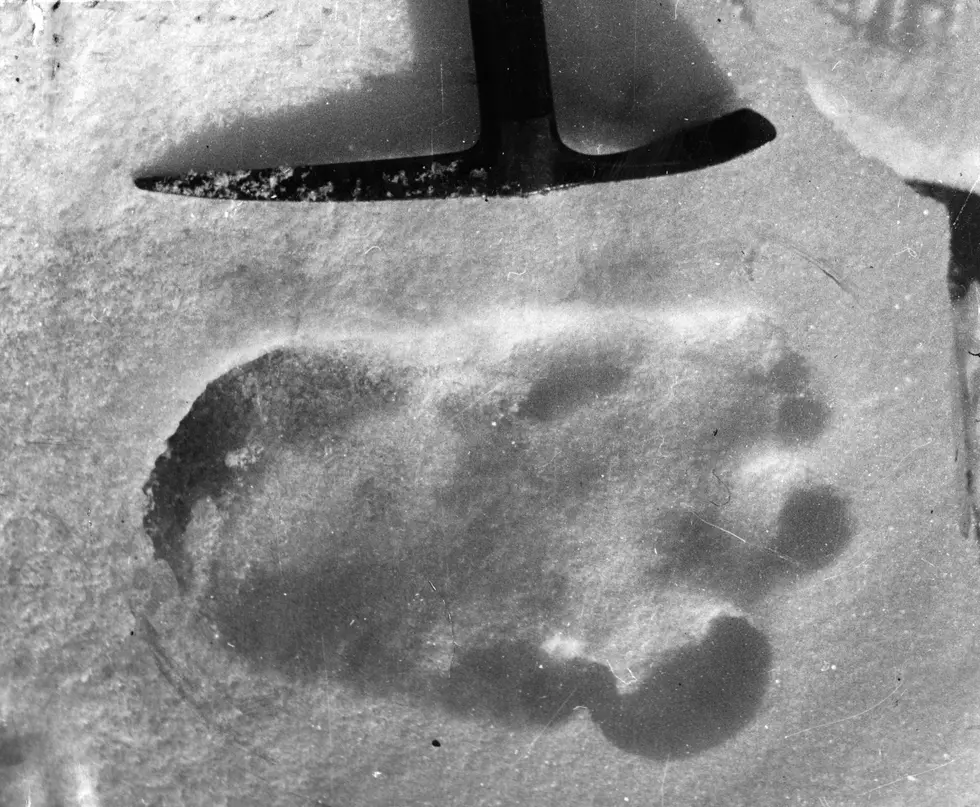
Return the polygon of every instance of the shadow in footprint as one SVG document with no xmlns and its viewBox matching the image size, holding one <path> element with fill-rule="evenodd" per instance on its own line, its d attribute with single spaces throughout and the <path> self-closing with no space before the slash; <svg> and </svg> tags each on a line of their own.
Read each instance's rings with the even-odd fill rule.
<svg viewBox="0 0 980 807">
<path fill-rule="evenodd" d="M 849 501 L 829 485 L 795 490 L 786 499 L 780 511 L 777 522 L 777 535 L 770 548 L 777 554 L 771 556 L 770 564 L 797 573 L 812 573 L 829 565 L 842 553 L 852 538 L 854 528 Z"/>
<path fill-rule="evenodd" d="M 398 691 L 418 694 L 442 687 L 447 670 L 453 685 L 475 678 L 493 678 L 496 671 L 510 682 L 521 680 L 534 689 L 533 681 L 524 675 L 527 670 L 536 671 L 534 659 L 516 643 L 503 646 L 496 666 L 492 665 L 493 651 L 460 654 L 445 637 L 445 659 L 431 660 L 432 630 L 446 624 L 448 605 L 439 588 L 434 590 L 424 566 L 432 567 L 431 558 L 417 557 L 410 561 L 386 563 L 366 562 L 333 565 L 324 561 L 316 568 L 251 571 L 241 583 L 226 579 L 211 585 L 201 607 L 234 652 L 257 667 L 274 669 L 300 681 L 328 673 L 340 680 L 384 694 Z M 564 578 L 537 575 L 537 588 L 521 602 L 528 609 L 546 614 L 563 596 Z M 448 566 L 461 570 L 458 587 L 469 590 L 487 587 L 480 579 L 478 564 L 466 573 L 463 561 L 455 556 L 444 559 Z M 489 697 L 493 714 L 506 712 L 489 689 L 475 698 Z M 482 598 L 505 597 L 499 590 L 478 593 Z M 460 707 L 459 688 L 445 696 Z M 521 583 L 521 590 L 532 589 L 532 580 Z"/>
<path fill-rule="evenodd" d="M 168 562 L 184 593 L 200 590 L 187 604 L 209 618 L 232 651 L 261 668 L 271 668 L 300 680 L 326 672 L 381 692 L 429 690 L 428 658 L 422 645 L 437 622 L 445 622 L 448 596 L 463 607 L 482 602 L 489 630 L 498 615 L 531 612 L 546 620 L 566 594 L 562 575 L 546 571 L 547 545 L 521 540 L 523 522 L 556 502 L 541 505 L 522 427 L 503 404 L 450 413 L 460 437 L 452 483 L 436 494 L 437 509 L 449 517 L 448 526 L 433 514 L 405 522 L 396 496 L 372 475 L 358 482 L 340 505 L 314 490 L 291 488 L 282 500 L 289 507 L 297 498 L 308 511 L 293 519 L 278 540 L 314 553 L 301 564 L 270 544 L 269 554 L 230 561 L 220 546 L 185 546 L 195 503 L 210 496 L 231 519 L 245 517 L 248 530 L 250 500 L 262 488 L 270 458 L 284 445 L 323 464 L 324 448 L 337 448 L 356 419 L 391 403 L 398 393 L 391 377 L 345 355 L 277 350 L 232 370 L 208 385 L 169 441 L 145 487 L 151 497 L 144 524 L 158 556 Z M 193 568 L 191 556 L 202 551 L 209 557 L 199 569 Z"/>
<path fill-rule="evenodd" d="M 768 595 L 774 588 L 830 565 L 845 549 L 853 536 L 854 524 L 849 501 L 832 486 L 825 485 L 793 490 L 783 503 L 777 518 L 775 534 L 768 539 L 741 532 L 737 525 L 727 525 L 717 512 L 711 519 L 686 510 L 669 516 L 664 540 L 657 547 L 657 563 L 650 571 L 654 578 L 707 588 L 745 607 Z"/>
<path fill-rule="evenodd" d="M 806 392 L 785 397 L 779 408 L 776 432 L 778 436 L 788 443 L 800 443 L 814 441 L 824 430 L 830 414 L 829 408 L 818 398 L 810 397 Z"/>
<path fill-rule="evenodd" d="M 810 369 L 804 357 L 797 352 L 789 352 L 767 372 L 751 372 L 744 380 L 746 385 L 739 396 L 717 416 L 707 421 L 698 439 L 705 453 L 717 453 L 732 448 L 739 450 L 752 440 L 769 438 L 773 434 L 784 444 L 791 447 L 811 442 L 819 437 L 826 429 L 831 416 L 831 409 L 812 388 Z"/>
<path fill-rule="evenodd" d="M 665 579 L 672 582 L 695 583 L 730 594 L 726 578 L 732 569 L 739 546 L 728 532 L 709 520 L 689 511 L 680 511 L 667 514 L 663 531 L 664 537 L 656 543 L 655 552 L 657 563 L 651 570 L 654 577 Z M 737 582 L 741 569 L 733 571 Z"/>
<path fill-rule="evenodd" d="M 404 645 L 419 635 L 405 628 L 410 620 L 413 595 L 405 569 L 374 564 L 352 564 L 340 568 L 324 565 L 312 570 L 287 570 L 278 574 L 265 570 L 251 573 L 240 585 L 230 590 L 228 583 L 213 586 L 207 598 L 207 614 L 214 622 L 224 640 L 234 647 L 236 653 L 261 667 L 271 667 L 299 679 L 330 671 L 346 677 L 369 678 L 380 685 L 398 676 L 398 661 L 414 647 Z M 427 620 L 434 620 L 439 614 L 433 609 Z"/>
<path fill-rule="evenodd" d="M 563 357 L 555 362 L 542 377 L 533 384 L 519 407 L 520 415 L 546 421 L 566 416 L 576 409 L 589 404 L 616 391 L 627 381 L 631 372 L 609 356 L 583 354 Z"/>
<path fill-rule="evenodd" d="M 159 457 L 144 488 L 151 501 L 144 519 L 144 529 L 151 538 L 156 556 L 169 564 L 182 588 L 186 589 L 194 571 L 183 540 L 195 504 L 206 497 L 220 499 L 262 464 L 253 462 L 250 469 L 232 459 L 235 452 L 264 449 L 267 443 L 301 445 L 321 440 L 337 430 L 347 427 L 356 417 L 395 401 L 395 386 L 391 379 L 346 356 L 279 349 L 238 367 L 209 383 L 167 442 L 168 450 Z"/>
<path fill-rule="evenodd" d="M 791 351 L 772 370 L 765 379 L 781 396 L 775 427 L 776 435 L 786 443 L 796 444 L 814 441 L 825 429 L 830 416 L 830 409 L 819 396 L 813 394 L 810 381 L 810 369 L 802 355 Z"/>
<path fill-rule="evenodd" d="M 625 694 L 618 693 L 613 672 L 605 665 L 581 658 L 555 659 L 524 643 L 503 643 L 462 653 L 445 694 L 445 704 L 456 711 L 488 714 L 496 719 L 556 727 L 579 707 L 588 708 L 596 725 L 611 742 L 626 752 L 661 759 L 676 758 L 702 752 L 727 740 L 751 722 L 765 695 L 773 653 L 766 636 L 742 617 L 723 616 L 713 620 L 705 637 L 672 653 L 632 690 Z"/>
<path fill-rule="evenodd" d="M 750 722 L 760 706 L 766 691 L 773 657 L 772 649 L 765 635 L 742 617 L 724 616 L 713 621 L 707 634 L 699 641 L 679 650 L 657 667 L 629 694 L 615 695 L 609 691 L 590 706 L 594 720 L 607 739 L 625 751 L 659 759 L 673 759 L 701 752 L 726 741 Z"/>
<path fill-rule="evenodd" d="M 470 649 L 460 653 L 451 677 L 442 692 L 442 700 L 445 706 L 459 713 L 483 715 L 512 723 L 555 726 L 569 717 L 577 707 L 588 706 L 608 697 L 614 689 L 614 680 L 608 668 L 586 659 L 555 659 L 529 643 L 515 641 L 496 643 L 490 646 Z"/>
</svg>

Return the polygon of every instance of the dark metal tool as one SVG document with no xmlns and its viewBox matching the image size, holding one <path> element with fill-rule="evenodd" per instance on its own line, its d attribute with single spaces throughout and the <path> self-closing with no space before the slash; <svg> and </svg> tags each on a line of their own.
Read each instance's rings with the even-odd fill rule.
<svg viewBox="0 0 980 807">
<path fill-rule="evenodd" d="M 647 178 L 690 171 L 725 162 L 764 145 L 776 137 L 773 125 L 760 114 L 744 108 L 658 139 L 642 147 L 607 155 L 587 155 L 569 148 L 558 138 L 541 0 L 469 0 L 481 130 L 476 145 L 462 151 L 426 156 L 223 172 L 213 171 L 136 178 L 137 187 L 146 190 L 217 199 L 290 201 L 366 201 L 526 195 L 585 184 Z"/>
<path fill-rule="evenodd" d="M 908 185 L 920 195 L 942 203 L 947 209 L 950 227 L 949 260 L 947 271 L 947 287 L 953 312 L 953 400 L 954 426 L 959 433 L 956 460 L 962 483 L 963 507 L 960 526 L 964 535 L 980 542 L 980 423 L 980 236 L 980 195 L 931 182 L 907 181 Z"/>
</svg>

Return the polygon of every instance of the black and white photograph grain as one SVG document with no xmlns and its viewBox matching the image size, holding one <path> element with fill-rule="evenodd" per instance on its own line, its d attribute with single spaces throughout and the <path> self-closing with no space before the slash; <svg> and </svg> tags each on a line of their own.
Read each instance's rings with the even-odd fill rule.
<svg viewBox="0 0 980 807">
<path fill-rule="evenodd" d="M 0 807 L 980 807 L 980 2 L 949 0 L 0 0 Z"/>
</svg>

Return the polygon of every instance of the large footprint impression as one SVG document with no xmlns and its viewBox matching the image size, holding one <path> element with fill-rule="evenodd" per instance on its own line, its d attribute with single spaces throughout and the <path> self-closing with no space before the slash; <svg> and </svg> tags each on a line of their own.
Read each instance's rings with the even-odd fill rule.
<svg viewBox="0 0 980 807">
<path fill-rule="evenodd" d="M 256 676 L 273 674 L 302 682 L 330 680 L 358 693 L 413 699 L 466 720 L 505 722 L 531 731 L 554 730 L 583 707 L 605 739 L 624 751 L 662 759 L 694 754 L 722 743 L 750 723 L 765 699 L 774 652 L 752 615 L 759 601 L 835 560 L 854 530 L 847 499 L 827 482 L 807 451 L 833 414 L 809 386 L 807 365 L 768 315 L 753 309 L 702 306 L 696 309 L 593 313 L 576 307 L 526 312 L 500 311 L 482 321 L 452 327 L 274 347 L 213 380 L 189 410 L 151 474 L 145 528 L 169 570 L 145 604 L 144 621 L 161 663 L 177 669 L 235 662 Z"/>
</svg>

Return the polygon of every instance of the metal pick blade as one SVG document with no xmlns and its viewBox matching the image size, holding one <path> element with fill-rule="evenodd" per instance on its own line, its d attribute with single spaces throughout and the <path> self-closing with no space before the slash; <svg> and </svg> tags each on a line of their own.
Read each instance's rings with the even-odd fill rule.
<svg viewBox="0 0 980 807">
<path fill-rule="evenodd" d="M 142 190 L 205 198 L 266 201 L 329 201 L 338 202 L 521 196 L 589 184 L 648 178 L 691 171 L 725 162 L 762 146 L 775 138 L 775 127 L 761 115 L 746 108 L 685 128 L 636 149 L 602 156 L 576 152 L 562 143 L 556 125 L 541 0 L 470 0 L 470 13 L 480 117 L 480 134 L 476 145 L 464 151 L 429 156 L 226 171 L 211 171 L 137 177 L 134 184 Z"/>
</svg>

